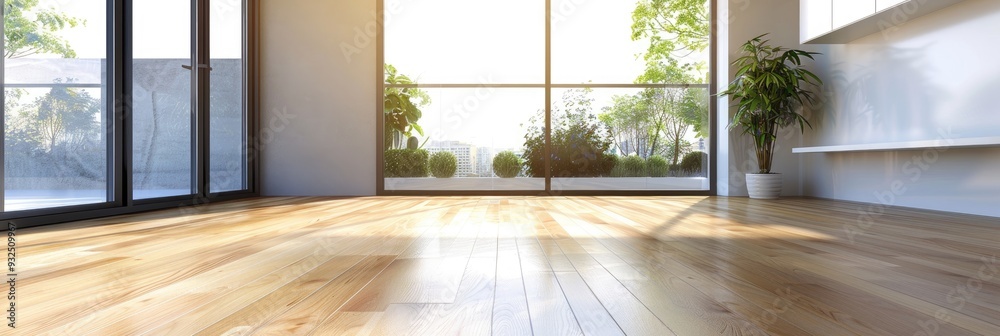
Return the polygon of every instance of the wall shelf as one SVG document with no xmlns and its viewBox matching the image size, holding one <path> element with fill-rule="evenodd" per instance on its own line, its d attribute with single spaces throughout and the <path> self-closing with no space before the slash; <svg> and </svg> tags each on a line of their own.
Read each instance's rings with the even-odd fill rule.
<svg viewBox="0 0 1000 336">
<path fill-rule="evenodd" d="M 856 152 L 869 151 L 884 151 L 907 150 L 913 150 L 944 147 L 953 148 L 962 148 L 989 147 L 1000 146 L 1000 136 L 994 137 L 966 138 L 947 140 L 942 139 L 934 140 L 876 143 L 866 144 L 805 147 L 793 148 L 792 152 L 797 154 L 808 153 Z"/>
<path fill-rule="evenodd" d="M 960 2 L 965 0 L 911 0 L 903 2 L 842 26 L 833 30 L 802 42 L 804 44 L 844 44 L 858 39 L 911 21 L 917 18 Z"/>
</svg>

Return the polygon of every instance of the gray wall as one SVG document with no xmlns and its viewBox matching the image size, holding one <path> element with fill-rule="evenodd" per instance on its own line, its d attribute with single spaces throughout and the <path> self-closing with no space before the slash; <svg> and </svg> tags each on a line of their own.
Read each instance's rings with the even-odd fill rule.
<svg viewBox="0 0 1000 336">
<path fill-rule="evenodd" d="M 819 68 L 825 81 L 828 101 L 813 118 L 817 131 L 806 133 L 805 145 L 827 145 L 1000 136 L 1000 115 L 997 100 L 1000 83 L 1000 63 L 995 62 L 1000 49 L 996 41 L 996 32 L 1000 31 L 1000 0 L 969 0 L 917 19 L 901 20 L 901 26 L 842 45 L 825 45 L 820 48 L 824 55 Z M 804 155 L 804 194 L 811 196 L 996 216 L 1000 214 L 1000 147 L 974 149 L 947 148 L 925 151 L 898 151 Z"/>
<path fill-rule="evenodd" d="M 271 196 L 280 195 L 374 195 L 376 170 L 375 101 L 376 94 L 375 1 L 323 0 L 261 1 L 261 69 L 262 173 L 262 194 Z"/>
</svg>

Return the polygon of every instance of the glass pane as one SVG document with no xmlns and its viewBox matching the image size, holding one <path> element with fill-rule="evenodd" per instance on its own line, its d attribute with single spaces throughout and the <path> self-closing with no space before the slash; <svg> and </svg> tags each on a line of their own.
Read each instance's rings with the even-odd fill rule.
<svg viewBox="0 0 1000 336">
<path fill-rule="evenodd" d="M 688 88 L 624 89 L 553 89 L 552 190 L 708 190 L 709 97 L 707 85 Z M 541 161 L 544 155 L 535 155 L 533 161 Z"/>
<path fill-rule="evenodd" d="M 545 65 L 545 2 L 534 0 L 485 1 L 454 0 L 416 0 L 412 1 L 387 1 L 385 8 L 385 59 L 419 83 L 470 83 L 474 84 L 497 83 L 544 83 Z M 347 59 L 360 56 L 351 52 L 373 46 L 375 25 L 371 25 L 370 35 L 363 29 L 358 30 L 353 45 L 341 46 Z"/>
<path fill-rule="evenodd" d="M 542 113 L 545 98 L 544 89 L 450 88 L 406 92 L 423 113 L 416 122 L 423 135 L 414 127 L 396 125 L 390 116 L 386 125 L 385 190 L 545 190 L 544 176 L 533 178 L 529 175 L 523 163 L 525 136 L 528 132 L 529 121 Z M 402 92 L 391 88 L 386 90 L 390 102 Z M 408 131 L 408 135 L 393 130 L 398 128 Z M 408 136 L 414 136 L 411 144 Z M 410 145 L 418 149 L 406 149 Z"/>
<path fill-rule="evenodd" d="M 133 59 L 132 63 L 133 107 L 133 199 L 139 199 L 192 194 L 192 139 L 191 70 L 183 69 L 181 65 L 191 65 L 191 1 L 136 0 L 133 3 Z"/>
<path fill-rule="evenodd" d="M 591 82 L 601 84 L 640 83 L 704 83 L 707 76 L 709 54 L 710 0 L 688 1 L 625 1 L 603 0 L 582 2 L 578 0 L 552 0 L 552 79 L 554 84 L 577 84 Z"/>
<path fill-rule="evenodd" d="M 109 165 L 108 145 L 112 137 L 108 107 L 106 52 L 106 1 L 94 0 L 72 1 L 43 1 L 5 1 L 4 98 L 4 188 L 3 211 L 15 211 L 107 202 L 108 198 Z M 38 20 L 45 16 L 50 20 Z"/>
<path fill-rule="evenodd" d="M 243 62 L 243 0 L 211 0 L 211 28 L 210 48 L 212 68 L 210 82 L 210 174 L 209 179 L 211 193 L 220 192 L 246 190 L 245 122 Z"/>
</svg>

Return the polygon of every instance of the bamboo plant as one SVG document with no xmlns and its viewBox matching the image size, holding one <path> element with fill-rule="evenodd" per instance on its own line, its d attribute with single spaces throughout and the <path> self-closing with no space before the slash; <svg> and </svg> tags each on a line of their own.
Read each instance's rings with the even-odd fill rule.
<svg viewBox="0 0 1000 336">
<path fill-rule="evenodd" d="M 729 125 L 729 129 L 742 128 L 744 134 L 750 135 L 753 139 L 758 162 L 758 174 L 770 174 L 777 132 L 781 128 L 797 123 L 803 133 L 805 126 L 812 127 L 801 113 L 799 107 L 814 100 L 814 94 L 806 88 L 810 85 L 821 85 L 822 81 L 816 75 L 802 67 L 802 61 L 806 58 L 811 59 L 820 53 L 771 46 L 763 38 L 768 34 L 763 34 L 748 41 L 740 48 L 741 56 L 731 63 L 738 68 L 734 79 L 720 95 L 729 95 L 735 102 L 736 111 Z"/>
</svg>

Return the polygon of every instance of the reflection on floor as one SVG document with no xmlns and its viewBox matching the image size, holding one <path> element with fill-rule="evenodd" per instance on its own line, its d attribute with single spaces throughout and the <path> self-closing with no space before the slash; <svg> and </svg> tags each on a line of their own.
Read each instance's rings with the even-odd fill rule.
<svg viewBox="0 0 1000 336">
<path fill-rule="evenodd" d="M 6 190 L 4 194 L 4 212 L 53 208 L 80 205 L 104 203 L 109 199 L 107 190 Z M 147 199 L 191 194 L 191 190 L 181 189 L 152 189 L 148 190 L 135 190 L 133 197 L 137 199 Z"/>
<path fill-rule="evenodd" d="M 708 197 L 370 197 L 362 198 L 264 198 L 20 230 L 19 332 L 24 334 L 177 335 L 197 334 L 428 335 L 766 335 L 915 335 L 995 335 L 1000 328 L 1000 276 L 996 256 L 1000 250 L 998 219 L 903 209 L 886 209 L 851 203 L 808 199 L 756 200 Z"/>
</svg>

